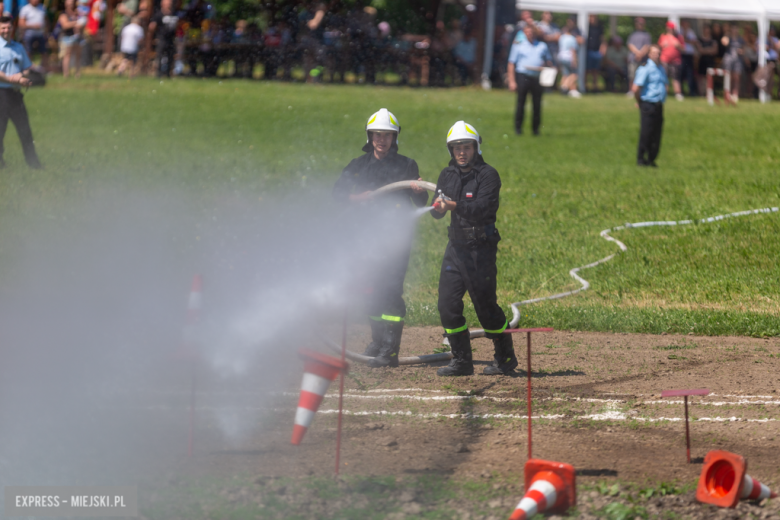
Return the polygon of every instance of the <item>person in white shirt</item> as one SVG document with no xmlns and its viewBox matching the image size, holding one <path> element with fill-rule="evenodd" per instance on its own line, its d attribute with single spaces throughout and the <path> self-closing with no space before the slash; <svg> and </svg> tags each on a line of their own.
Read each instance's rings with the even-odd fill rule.
<svg viewBox="0 0 780 520">
<path fill-rule="evenodd" d="M 144 38 L 144 29 L 139 25 L 140 17 L 137 15 L 131 19 L 131 23 L 124 27 L 121 32 L 120 45 L 120 51 L 123 55 L 123 59 L 117 70 L 117 75 L 121 75 L 129 68 L 128 77 L 132 78 L 134 74 L 137 61 L 140 43 Z"/>
<path fill-rule="evenodd" d="M 581 94 L 577 88 L 577 51 L 579 47 L 576 37 L 571 34 L 571 28 L 567 25 L 561 29 L 561 34 L 557 43 L 559 48 L 557 59 L 561 72 L 561 77 L 560 88 L 562 93 L 574 98 L 580 98 Z"/>
<path fill-rule="evenodd" d="M 23 44 L 29 57 L 33 57 L 33 49 L 36 48 L 41 55 L 42 62 L 42 66 L 46 67 L 47 55 L 46 20 L 46 10 L 41 4 L 41 0 L 31 0 L 19 12 L 18 24 L 23 33 Z"/>
</svg>

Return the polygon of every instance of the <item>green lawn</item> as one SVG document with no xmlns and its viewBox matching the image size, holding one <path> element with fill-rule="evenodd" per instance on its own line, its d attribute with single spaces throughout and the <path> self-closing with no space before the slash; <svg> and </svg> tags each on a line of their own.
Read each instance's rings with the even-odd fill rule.
<svg viewBox="0 0 780 520">
<path fill-rule="evenodd" d="M 7 168 L 0 176 L 0 261 L 34 224 L 61 214 L 77 214 L 79 206 L 103 190 L 139 189 L 146 193 L 177 191 L 196 208 L 208 207 L 228 189 L 260 204 L 284 184 L 311 190 L 331 185 L 349 160 L 362 152 L 365 119 L 381 106 L 391 109 L 402 121 L 401 152 L 417 160 L 424 178 L 433 182 L 448 159 L 444 141 L 449 125 L 462 118 L 475 125 L 483 137 L 484 158 L 502 175 L 503 186 L 498 225 L 501 233 L 499 276 L 500 301 L 508 308 L 509 303 L 578 287 L 567 271 L 619 250 L 598 236 L 601 230 L 628 222 L 698 218 L 736 211 L 780 205 L 780 105 L 744 101 L 738 108 L 710 107 L 700 100 L 667 103 L 663 143 L 657 169 L 638 169 L 634 164 L 639 117 L 632 101 L 622 96 L 597 95 L 575 100 L 552 94 L 545 97 L 542 137 L 513 136 L 514 98 L 509 92 L 309 85 L 230 81 L 87 78 L 66 83 L 56 77 L 43 89 L 32 90 L 25 96 L 36 141 L 46 171 L 27 171 L 13 129 L 5 136 Z M 779 213 L 686 227 L 635 229 L 613 233 L 630 248 L 609 263 L 580 273 L 593 284 L 591 290 L 564 300 L 525 307 L 522 324 L 588 330 L 780 335 Z M 410 323 L 437 324 L 436 291 L 439 264 L 446 240 L 445 223 L 423 218 L 407 280 Z M 478 326 L 471 312 L 470 325 Z"/>
</svg>

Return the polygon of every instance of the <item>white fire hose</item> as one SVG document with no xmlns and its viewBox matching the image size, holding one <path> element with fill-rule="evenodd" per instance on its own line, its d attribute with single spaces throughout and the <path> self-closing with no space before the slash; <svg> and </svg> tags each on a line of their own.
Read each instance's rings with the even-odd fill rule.
<svg viewBox="0 0 780 520">
<path fill-rule="evenodd" d="M 630 223 L 601 231 L 600 236 L 606 240 L 613 242 L 624 252 L 628 249 L 624 243 L 610 236 L 610 232 L 643 227 L 689 225 L 697 222 L 703 224 L 715 222 L 727 219 L 764 213 L 776 213 L 780 210 L 777 206 L 731 213 L 697 220 L 667 221 L 655 221 Z M 510 304 L 513 316 L 507 328 L 516 328 L 519 322 L 521 313 L 518 307 L 543 301 L 559 299 L 576 294 L 589 288 L 591 284 L 578 274 L 580 270 L 591 268 L 611 260 L 616 254 L 611 254 L 592 263 L 571 269 L 568 274 L 582 286 L 574 290 L 517 302 Z M 435 192 L 436 185 L 427 181 L 401 181 L 384 186 L 372 192 L 371 197 L 402 189 L 410 189 L 413 182 L 431 192 Z M 406 357 L 399 357 L 399 365 L 423 364 L 451 360 L 453 355 L 449 352 L 445 353 Z M 373 358 L 346 350 L 346 357 L 351 360 L 366 363 Z M 471 339 L 485 337 L 484 329 L 469 330 Z M 341 347 L 332 341 L 325 339 L 325 343 L 329 348 L 341 352 Z M 443 344 L 448 344 L 446 338 Z"/>
</svg>

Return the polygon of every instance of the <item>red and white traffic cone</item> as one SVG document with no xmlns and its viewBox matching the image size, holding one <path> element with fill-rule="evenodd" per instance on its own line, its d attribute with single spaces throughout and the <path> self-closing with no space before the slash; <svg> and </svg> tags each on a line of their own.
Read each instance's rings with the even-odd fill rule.
<svg viewBox="0 0 780 520">
<path fill-rule="evenodd" d="M 747 474 L 747 462 L 742 456 L 721 450 L 711 450 L 705 457 L 704 463 L 697 488 L 696 499 L 700 502 L 727 508 L 735 508 L 740 499 L 749 500 L 761 500 L 765 498 L 776 498 L 777 494 L 769 490 L 767 486 Z"/>
<path fill-rule="evenodd" d="M 525 520 L 543 512 L 562 513 L 576 504 L 576 494 L 575 471 L 572 465 L 535 459 L 529 459 L 525 466 L 525 481 L 526 493 L 511 516 L 509 520 Z"/>
<path fill-rule="evenodd" d="M 304 349 L 300 349 L 299 353 L 304 362 L 304 374 L 301 387 L 301 392 L 295 418 L 294 427 L 291 441 L 294 446 L 300 444 L 318 409 L 330 384 L 340 374 L 346 374 L 348 370 L 348 364 L 337 358 Z"/>
<path fill-rule="evenodd" d="M 198 322 L 202 301 L 202 279 L 201 275 L 195 275 L 193 278 L 190 295 L 188 301 L 188 326 Z"/>
<path fill-rule="evenodd" d="M 174 357 L 184 359 L 194 357 L 196 340 L 195 335 L 195 329 L 200 320 L 200 314 L 202 303 L 202 279 L 201 275 L 195 275 L 193 278 L 187 305 L 187 315 L 183 331 L 183 340 L 181 345 Z"/>
<path fill-rule="evenodd" d="M 764 484 L 749 475 L 745 475 L 743 482 L 743 489 L 740 498 L 744 500 L 762 500 L 766 498 L 777 498 L 777 493 L 773 492 Z"/>
</svg>

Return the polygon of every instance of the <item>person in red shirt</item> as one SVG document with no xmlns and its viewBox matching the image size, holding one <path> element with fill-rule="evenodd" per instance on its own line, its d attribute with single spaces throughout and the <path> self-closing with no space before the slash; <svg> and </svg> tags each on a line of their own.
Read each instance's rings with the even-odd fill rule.
<svg viewBox="0 0 780 520">
<path fill-rule="evenodd" d="M 658 45 L 661 50 L 661 55 L 660 60 L 666 71 L 668 78 L 672 81 L 675 97 L 678 101 L 682 101 L 681 83 L 682 51 L 684 48 L 684 41 L 680 35 L 676 33 L 676 27 L 674 22 L 668 21 L 666 25 L 666 33 L 659 36 Z"/>
</svg>

